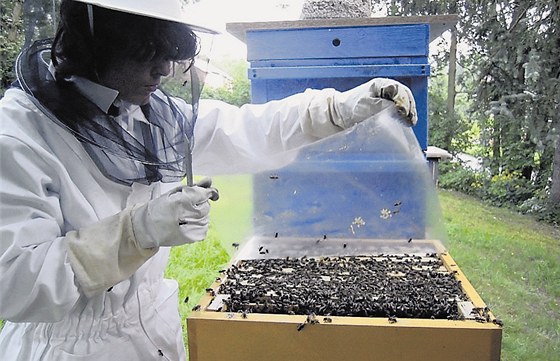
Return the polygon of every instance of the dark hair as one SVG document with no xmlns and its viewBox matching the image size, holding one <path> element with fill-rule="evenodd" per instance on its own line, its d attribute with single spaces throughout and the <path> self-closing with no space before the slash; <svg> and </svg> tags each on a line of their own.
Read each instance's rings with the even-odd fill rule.
<svg viewBox="0 0 560 361">
<path fill-rule="evenodd" d="M 61 80 L 71 75 L 77 75 L 96 81 L 99 74 L 104 72 L 112 63 L 123 59 L 127 59 L 143 62 L 161 59 L 173 61 L 180 61 L 194 58 L 199 50 L 198 38 L 188 25 L 180 23 L 152 18 L 93 6 L 93 35 L 90 28 L 87 4 L 78 1 L 68 0 L 63 0 L 61 4 L 61 15 L 60 24 L 53 42 L 51 54 L 56 71 L 56 79 Z"/>
</svg>

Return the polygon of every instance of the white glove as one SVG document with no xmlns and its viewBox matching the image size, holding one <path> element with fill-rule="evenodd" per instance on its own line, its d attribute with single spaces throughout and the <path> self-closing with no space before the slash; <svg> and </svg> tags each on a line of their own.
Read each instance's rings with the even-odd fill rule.
<svg viewBox="0 0 560 361">
<path fill-rule="evenodd" d="M 206 179 L 192 186 L 180 186 L 159 197 L 136 208 L 132 211 L 132 224 L 136 240 L 141 248 L 152 248 L 162 246 L 175 246 L 200 241 L 206 237 L 208 229 L 210 205 L 209 200 L 217 200 L 219 196 L 217 190 L 211 187 L 211 179 Z"/>
<path fill-rule="evenodd" d="M 205 239 L 208 227 L 209 200 L 218 200 L 217 190 L 211 187 L 211 181 L 207 179 L 191 187 L 179 187 L 139 207 L 133 206 L 82 229 L 68 232 L 65 238 L 70 262 L 82 291 L 89 297 L 93 296 L 128 278 L 148 259 L 158 252 L 158 246 L 171 246 Z"/>
<path fill-rule="evenodd" d="M 408 126 L 414 126 L 417 122 L 417 114 L 415 102 L 412 92 L 407 86 L 394 80 L 383 78 L 375 78 L 359 86 L 344 92 L 336 92 L 333 96 L 331 115 L 331 119 L 334 124 L 346 129 L 370 117 L 383 109 L 381 98 L 385 99 L 392 100 Z"/>
</svg>

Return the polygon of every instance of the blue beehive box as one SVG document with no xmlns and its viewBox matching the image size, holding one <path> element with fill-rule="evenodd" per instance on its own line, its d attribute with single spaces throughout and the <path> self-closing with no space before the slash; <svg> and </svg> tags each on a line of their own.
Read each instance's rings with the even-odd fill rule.
<svg viewBox="0 0 560 361">
<path fill-rule="evenodd" d="M 407 85 L 414 94 L 419 118 L 418 123 L 413 129 L 419 152 L 427 148 L 428 128 L 428 77 L 431 69 L 428 63 L 429 43 L 455 22 L 455 17 L 435 17 L 302 20 L 285 22 L 228 24 L 228 30 L 247 43 L 252 103 L 259 103 L 282 98 L 312 88 L 319 89 L 328 87 L 344 91 L 376 77 L 393 78 Z M 426 238 L 426 195 L 421 182 L 413 186 L 418 170 L 404 164 L 411 159 L 396 159 L 390 151 L 377 148 L 348 152 L 333 152 L 318 145 L 300 154 L 295 162 L 273 172 L 265 172 L 254 177 L 254 223 L 256 235 L 268 236 L 281 232 L 282 236 L 315 237 L 326 234 L 339 237 L 350 236 L 362 238 Z M 398 214 L 389 221 L 383 217 L 383 211 Z"/>
</svg>

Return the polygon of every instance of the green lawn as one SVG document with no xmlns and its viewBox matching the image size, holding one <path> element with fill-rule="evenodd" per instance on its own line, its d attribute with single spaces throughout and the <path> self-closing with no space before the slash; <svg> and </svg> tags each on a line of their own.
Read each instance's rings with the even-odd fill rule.
<svg viewBox="0 0 560 361">
<path fill-rule="evenodd" d="M 487 206 L 475 199 L 455 192 L 438 191 L 448 235 L 447 243 L 450 253 L 496 316 L 504 321 L 502 352 L 502 361 L 558 361 L 560 352 L 560 230 L 535 222 L 531 218 L 514 213 L 508 210 Z M 230 243 L 242 241 L 247 234 L 250 223 L 250 205 L 249 178 L 245 177 L 215 178 L 215 184 L 219 187 L 222 197 L 213 207 L 212 214 L 213 220 L 209 240 L 201 243 L 174 248 L 167 275 L 177 278 L 181 286 L 181 298 L 189 297 L 189 302 L 183 304 L 181 311 L 184 319 L 217 275 L 217 271 L 227 263 L 233 250 Z"/>
<path fill-rule="evenodd" d="M 449 249 L 451 254 L 497 317 L 504 321 L 502 361 L 558 361 L 560 356 L 560 230 L 535 222 L 531 218 L 514 213 L 508 210 L 487 206 L 472 198 L 455 192 L 440 191 L 440 201 L 449 236 Z"/>
</svg>

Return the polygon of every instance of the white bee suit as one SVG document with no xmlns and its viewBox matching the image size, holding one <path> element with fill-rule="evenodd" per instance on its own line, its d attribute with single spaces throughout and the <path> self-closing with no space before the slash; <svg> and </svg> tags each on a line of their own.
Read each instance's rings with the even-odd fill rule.
<svg viewBox="0 0 560 361">
<path fill-rule="evenodd" d="M 162 184 L 126 186 L 109 180 L 98 169 L 78 140 L 67 131 L 50 120 L 19 90 L 8 90 L 0 104 L 0 172 L 1 176 L 0 191 L 2 206 L 0 222 L 0 318 L 7 320 L 0 336 L 0 360 L 181 360 L 185 359 L 180 320 L 177 308 L 177 285 L 175 281 L 163 280 L 162 275 L 167 262 L 169 247 L 156 250 L 138 249 L 131 245 L 125 250 L 138 267 L 131 276 L 90 297 L 84 294 L 68 256 L 68 234 L 80 238 L 79 231 L 118 213 L 133 203 L 142 203 L 161 194 Z M 264 156 L 317 139 L 310 129 L 311 124 L 303 124 L 298 108 L 307 95 L 263 106 L 238 108 L 214 101 L 201 103 L 199 117 L 195 131 L 194 168 L 197 174 L 218 174 L 224 172 L 257 170 Z M 320 128 L 321 135 L 335 132 L 339 129 L 327 120 Z M 108 254 L 107 259 L 114 259 L 114 254 Z M 98 234 L 111 231 L 99 229 Z"/>
<path fill-rule="evenodd" d="M 59 361 L 74 360 L 185 360 L 185 354 L 177 302 L 177 282 L 161 278 L 170 253 L 167 247 L 148 249 L 140 248 L 131 227 L 130 208 L 157 197 L 173 185 L 156 182 L 150 185 L 134 184 L 130 186 L 112 181 L 103 175 L 76 137 L 43 114 L 24 91 L 11 88 L 0 101 L 0 318 L 6 321 L 0 336 L 0 361 L 55 360 Z M 334 113 L 345 105 L 336 103 L 337 91 L 326 89 L 321 91 L 309 90 L 301 94 L 262 105 L 247 105 L 240 108 L 217 101 L 201 101 L 194 134 L 193 167 L 195 174 L 208 175 L 255 172 L 280 165 L 289 158 L 280 156 L 296 148 L 337 132 L 352 123 L 348 118 L 339 126 Z M 371 114 L 381 110 L 377 101 L 372 101 L 372 105 L 367 111 Z M 278 164 L 270 164 L 272 159 L 278 160 Z M 363 97 L 372 97 L 366 90 Z"/>
</svg>

